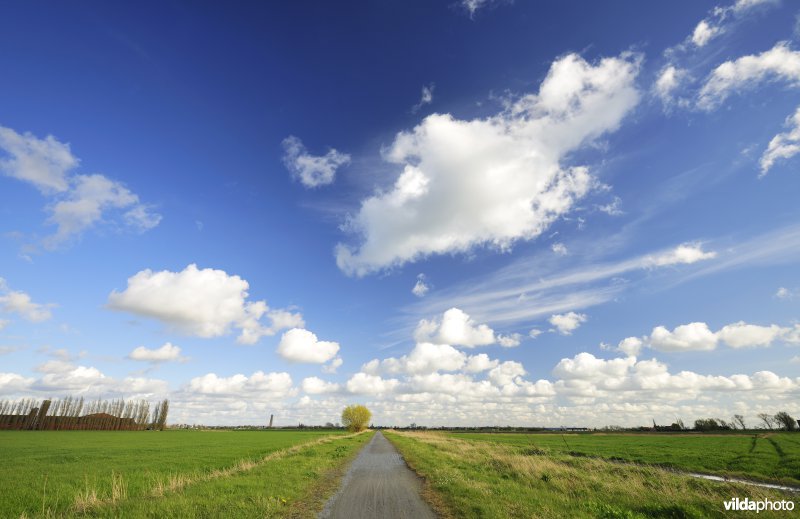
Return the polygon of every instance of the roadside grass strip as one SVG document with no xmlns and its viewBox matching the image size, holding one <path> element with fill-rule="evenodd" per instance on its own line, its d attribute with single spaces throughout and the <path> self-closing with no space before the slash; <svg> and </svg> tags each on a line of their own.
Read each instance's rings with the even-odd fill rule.
<svg viewBox="0 0 800 519">
<path fill-rule="evenodd" d="M 681 475 L 658 466 L 623 464 L 593 456 L 575 456 L 565 452 L 453 437 L 444 433 L 391 431 L 385 435 L 397 447 L 411 468 L 424 478 L 429 501 L 441 515 L 448 517 L 480 517 L 484 518 L 527 517 L 558 518 L 563 517 L 640 518 L 655 517 L 680 518 L 730 517 L 733 512 L 725 511 L 725 503 L 733 498 L 756 500 L 799 500 L 798 496 L 774 490 L 752 487 L 741 484 L 712 482 Z M 758 517 L 787 517 L 786 512 L 763 511 Z"/>
<path fill-rule="evenodd" d="M 361 433 L 327 436 L 272 452 L 258 459 L 242 459 L 227 467 L 206 472 L 184 474 L 176 473 L 155 482 L 147 494 L 128 498 L 124 488 L 124 482 L 119 474 L 112 475 L 112 493 L 99 497 L 96 489 L 88 488 L 76 496 L 72 511 L 77 515 L 122 517 L 120 516 L 160 516 L 159 509 L 171 516 L 197 516 L 197 511 L 187 509 L 185 515 L 177 513 L 182 509 L 186 509 L 192 499 L 176 499 L 194 486 L 204 486 L 203 490 L 194 493 L 195 498 L 203 496 L 210 516 L 218 515 L 217 507 L 227 508 L 224 501 L 232 498 L 230 489 L 238 487 L 237 483 L 226 483 L 216 486 L 227 491 L 219 493 L 210 490 L 209 485 L 218 480 L 240 479 L 242 475 L 260 469 L 274 470 L 278 476 L 279 482 L 288 483 L 285 464 L 276 463 L 289 458 L 314 458 L 318 453 L 313 448 L 341 442 L 351 447 L 363 444 L 362 438 L 355 442 L 346 442 L 365 434 Z M 247 497 L 260 511 L 279 509 L 291 504 L 292 493 L 289 488 L 275 495 L 256 495 Z M 349 453 L 349 449 L 342 450 L 333 446 L 325 450 L 327 459 L 335 460 L 344 456 L 343 451 Z M 301 488 L 306 489 L 321 473 L 306 471 L 306 480 Z M 182 500 L 181 506 L 173 506 Z M 317 464 L 323 460 L 314 459 Z M 235 508 L 227 512 L 236 512 Z"/>
</svg>

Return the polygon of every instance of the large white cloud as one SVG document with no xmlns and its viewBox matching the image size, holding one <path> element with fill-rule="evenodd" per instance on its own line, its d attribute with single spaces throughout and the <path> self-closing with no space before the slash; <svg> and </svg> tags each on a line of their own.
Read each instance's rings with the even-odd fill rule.
<svg viewBox="0 0 800 519">
<path fill-rule="evenodd" d="M 779 42 L 773 48 L 758 55 L 746 55 L 733 60 L 722 63 L 713 70 L 706 80 L 700 91 L 697 104 L 700 109 L 709 110 L 716 108 L 733 92 L 753 87 L 765 81 L 783 80 L 795 87 L 800 86 L 800 52 L 791 49 L 788 42 Z"/>
<path fill-rule="evenodd" d="M 615 393 L 625 398 L 646 398 L 649 391 L 657 392 L 676 391 L 675 398 L 683 400 L 696 398 L 698 394 L 711 391 L 729 392 L 738 391 L 769 391 L 776 396 L 786 392 L 796 392 L 800 387 L 800 380 L 781 377 L 769 371 L 760 371 L 751 375 L 737 374 L 725 376 L 704 375 L 689 371 L 682 371 L 674 374 L 669 372 L 667 365 L 654 359 L 638 361 L 633 357 L 613 359 L 600 359 L 589 353 L 581 353 L 572 358 L 562 359 L 553 371 L 555 375 L 562 378 L 556 382 L 556 391 L 565 395 L 608 399 Z"/>
<path fill-rule="evenodd" d="M 639 94 L 634 84 L 639 68 L 639 57 L 628 53 L 591 64 L 574 53 L 554 61 L 537 94 L 528 94 L 511 103 L 501 112 L 485 119 L 461 120 L 449 114 L 431 114 L 410 132 L 400 132 L 384 153 L 385 160 L 403 167 L 393 186 L 364 200 L 358 212 L 348 220 L 347 228 L 361 241 L 355 246 L 339 244 L 336 249 L 337 264 L 346 273 L 360 275 L 417 260 L 430 255 L 468 251 L 482 245 L 508 250 L 516 240 L 529 240 L 541 234 L 555 220 L 568 212 L 592 188 L 593 180 L 586 167 L 567 167 L 562 164 L 564 157 L 594 139 L 615 129 L 638 102 Z"/>
<path fill-rule="evenodd" d="M 287 168 L 305 187 L 313 188 L 334 183 L 336 170 L 350 162 L 350 155 L 331 149 L 324 155 L 316 156 L 310 155 L 300 139 L 294 136 L 289 136 L 281 142 L 284 149 L 283 162 Z"/>
<path fill-rule="evenodd" d="M 335 342 L 325 341 L 320 341 L 315 334 L 307 330 L 299 328 L 293 328 L 282 335 L 277 351 L 284 359 L 292 362 L 315 363 L 322 364 L 334 359 L 340 348 L 339 344 Z"/>
<path fill-rule="evenodd" d="M 706 351 L 715 349 L 720 342 L 733 349 L 756 347 L 766 347 L 771 345 L 775 342 L 793 343 L 800 342 L 800 336 L 796 336 L 798 328 L 783 327 L 773 324 L 768 326 L 752 324 L 740 321 L 724 326 L 716 332 L 712 331 L 705 322 L 695 322 L 678 326 L 671 331 L 662 325 L 654 328 L 649 336 L 624 338 L 615 349 L 630 356 L 637 356 L 645 346 L 658 350 L 670 352 L 685 351 Z"/>
<path fill-rule="evenodd" d="M 658 326 L 654 328 L 650 336 L 650 345 L 655 349 L 663 351 L 684 351 L 711 350 L 716 347 L 718 339 L 716 335 L 708 328 L 707 323 L 697 322 L 687 324 L 678 326 L 671 331 L 663 326 Z"/>
<path fill-rule="evenodd" d="M 34 378 L 25 377 L 16 373 L 6 372 L 0 372 L 0 395 L 14 394 L 28 389 L 34 382 Z"/>
<path fill-rule="evenodd" d="M 487 324 L 478 324 L 465 312 L 457 308 L 451 308 L 443 313 L 441 319 L 421 320 L 418 325 L 415 332 L 415 339 L 419 342 L 432 342 L 438 344 L 456 345 L 469 348 L 493 344 L 496 340 L 494 332 Z"/>
<path fill-rule="evenodd" d="M 748 324 L 743 321 L 739 321 L 725 326 L 717 332 L 717 337 L 729 346 L 733 348 L 741 348 L 761 346 L 768 346 L 789 332 L 789 330 L 776 325 L 764 326 Z"/>
<path fill-rule="evenodd" d="M 446 371 L 453 371 L 461 369 L 467 361 L 467 355 L 447 344 L 435 344 L 422 342 L 417 344 L 410 353 L 399 358 L 390 357 L 380 361 L 376 359 L 364 365 L 362 371 L 369 374 L 377 374 L 381 371 L 393 374 L 403 373 L 408 374 L 430 373 L 441 370 Z"/>
<path fill-rule="evenodd" d="M 763 153 L 760 159 L 760 176 L 765 176 L 777 161 L 788 159 L 800 153 L 800 106 L 795 113 L 787 119 L 785 124 L 789 129 L 785 132 L 780 133 L 774 136 L 770 141 L 767 148 Z"/>
<path fill-rule="evenodd" d="M 238 342 L 252 345 L 265 335 L 273 335 L 282 328 L 304 325 L 301 315 L 278 309 L 270 310 L 265 301 L 248 301 L 248 282 L 236 275 L 228 275 L 225 271 L 207 268 L 199 270 L 194 263 L 179 272 L 143 270 L 128 279 L 128 287 L 122 292 L 112 291 L 108 298 L 108 306 L 113 309 L 156 319 L 185 333 L 206 338 L 217 337 L 227 334 L 233 327 L 240 331 Z M 271 323 L 267 326 L 261 321 L 266 317 Z"/>
<path fill-rule="evenodd" d="M 169 389 L 168 383 L 162 380 L 138 377 L 127 377 L 119 379 L 109 376 L 92 366 L 76 365 L 63 360 L 53 360 L 39 365 L 35 369 L 43 374 L 39 379 L 29 378 L 13 373 L 0 373 L 0 395 L 17 395 L 41 397 L 48 397 L 54 394 L 67 393 L 78 396 L 106 398 L 149 398 L 167 396 Z"/>
<path fill-rule="evenodd" d="M 11 129 L 0 126 L 0 173 L 31 183 L 52 200 L 47 209 L 50 214 L 47 222 L 56 226 L 56 232 L 44 238 L 43 245 L 49 249 L 53 249 L 78 236 L 91 227 L 109 219 L 121 227 L 126 227 L 141 232 L 154 228 L 159 224 L 162 216 L 153 212 L 150 207 L 140 202 L 139 197 L 120 182 L 100 174 L 74 175 L 69 173 L 79 165 L 79 160 L 71 154 L 70 145 L 60 142 L 52 136 L 40 139 L 29 133 L 20 134 Z"/>
</svg>

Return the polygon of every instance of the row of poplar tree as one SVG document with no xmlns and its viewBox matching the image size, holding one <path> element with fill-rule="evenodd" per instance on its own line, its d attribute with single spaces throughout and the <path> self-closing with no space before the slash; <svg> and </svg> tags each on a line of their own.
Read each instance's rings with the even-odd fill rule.
<svg viewBox="0 0 800 519">
<path fill-rule="evenodd" d="M 40 401 L 35 399 L 0 400 L 0 429 L 31 430 L 164 430 L 166 423 L 170 402 L 166 400 L 152 404 L 144 400 L 103 400 L 85 401 L 83 397 L 75 398 L 70 396 L 62 399 Z"/>
</svg>

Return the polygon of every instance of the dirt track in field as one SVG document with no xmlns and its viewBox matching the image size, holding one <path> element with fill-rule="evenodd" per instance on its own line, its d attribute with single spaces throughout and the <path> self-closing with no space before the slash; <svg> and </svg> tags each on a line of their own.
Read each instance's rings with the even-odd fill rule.
<svg viewBox="0 0 800 519">
<path fill-rule="evenodd" d="M 396 518 L 435 518 L 436 516 L 420 495 L 422 485 L 419 477 L 410 470 L 397 450 L 381 433 L 377 432 L 372 439 L 362 450 L 345 475 L 340 489 L 328 502 L 319 517 L 323 519 Z"/>
</svg>

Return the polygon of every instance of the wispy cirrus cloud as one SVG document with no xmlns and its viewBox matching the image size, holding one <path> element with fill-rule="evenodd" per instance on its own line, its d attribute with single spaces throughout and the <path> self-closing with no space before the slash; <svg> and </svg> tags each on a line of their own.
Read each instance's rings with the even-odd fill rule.
<svg viewBox="0 0 800 519">
<path fill-rule="evenodd" d="M 564 269 L 559 256 L 548 262 L 539 257 L 541 267 L 535 268 L 530 258 L 524 258 L 485 276 L 465 282 L 451 288 L 440 290 L 435 294 L 406 308 L 409 315 L 430 315 L 452 306 L 464 309 L 487 323 L 522 324 L 559 314 L 563 314 L 605 303 L 615 298 L 627 288 L 628 284 L 620 281 L 620 276 L 701 263 L 714 259 L 717 252 L 705 250 L 701 243 L 686 243 L 678 246 L 616 262 L 596 263 Z"/>
</svg>

